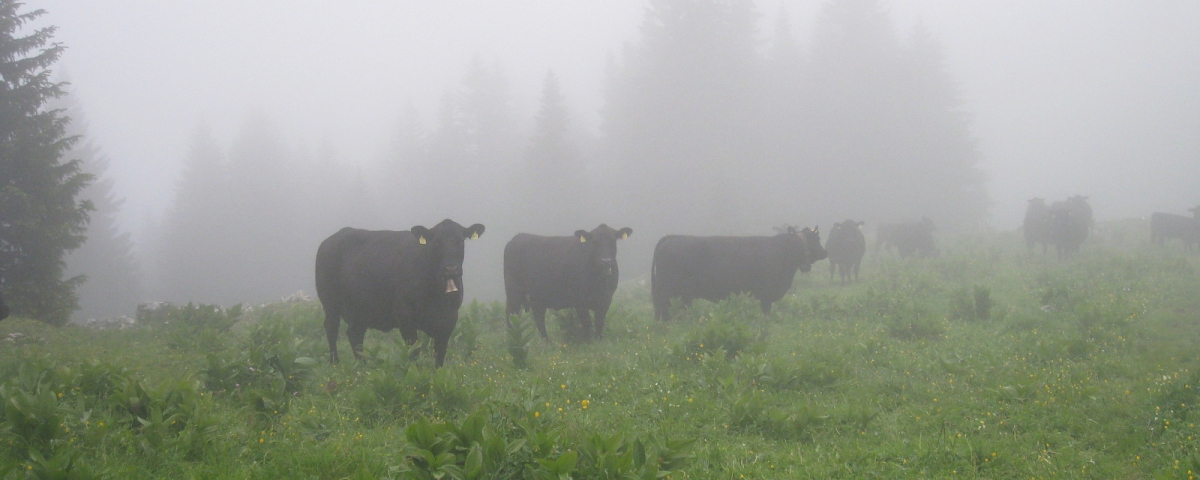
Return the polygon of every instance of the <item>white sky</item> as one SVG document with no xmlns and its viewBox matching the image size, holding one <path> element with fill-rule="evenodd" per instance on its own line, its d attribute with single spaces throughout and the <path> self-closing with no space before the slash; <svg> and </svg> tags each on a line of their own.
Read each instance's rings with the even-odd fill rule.
<svg viewBox="0 0 1200 480">
<path fill-rule="evenodd" d="M 90 134 L 113 160 L 110 171 L 125 202 L 124 223 L 133 231 L 167 207 L 194 127 L 205 122 L 226 144 L 252 112 L 263 112 L 299 148 L 330 146 L 343 161 L 363 164 L 385 152 L 403 106 L 412 101 L 431 125 L 442 93 L 457 86 L 472 55 L 501 65 L 511 82 L 520 113 L 531 114 L 546 69 L 555 70 L 579 123 L 595 131 L 607 58 L 620 52 L 623 43 L 636 41 L 645 3 L 641 0 L 447 1 L 354 0 L 345 2 L 242 0 L 29 0 L 29 7 L 49 10 L 40 23 L 58 25 L 57 40 L 69 47 L 56 69 L 67 71 L 90 122 Z M 903 36 L 919 18 L 944 43 L 949 71 L 960 83 L 984 157 L 995 227 L 1016 228 L 1028 197 L 1062 198 L 1076 193 L 1090 195 L 1098 219 L 1143 216 L 1154 210 L 1182 213 L 1200 201 L 1200 1 L 883 0 Z M 773 0 L 759 2 L 765 40 L 783 3 L 800 43 L 807 46 L 821 1 Z"/>
</svg>

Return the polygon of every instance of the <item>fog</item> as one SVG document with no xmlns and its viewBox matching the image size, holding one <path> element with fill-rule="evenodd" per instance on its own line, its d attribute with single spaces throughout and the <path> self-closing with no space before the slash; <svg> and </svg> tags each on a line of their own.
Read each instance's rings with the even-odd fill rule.
<svg viewBox="0 0 1200 480">
<path fill-rule="evenodd" d="M 516 231 L 564 235 L 602 223 L 635 229 L 619 253 L 624 278 L 643 276 L 653 243 L 664 233 L 766 234 L 782 223 L 829 226 L 845 218 L 866 219 L 869 226 L 930 215 L 944 232 L 1017 228 L 1028 198 L 1089 195 L 1098 220 L 1145 216 L 1154 211 L 1182 213 L 1200 203 L 1200 11 L 1197 2 L 842 0 L 726 2 L 688 28 L 647 27 L 648 11 L 668 12 L 679 1 L 403 2 L 66 1 L 29 2 L 49 12 L 38 23 L 59 26 L 55 39 L 69 47 L 54 71 L 71 79 L 71 91 L 88 120 L 87 139 L 106 156 L 115 195 L 125 199 L 115 217 L 132 236 L 145 274 L 143 298 L 209 302 L 264 301 L 310 287 L 316 243 L 342 226 L 401 230 L 450 219 L 488 225 L 486 236 L 468 245 L 467 295 L 500 298 L 499 252 Z M 226 165 L 223 191 L 186 174 L 204 165 Z M 202 208 L 184 205 L 189 188 L 232 203 Z M 188 208 L 231 214 L 206 225 L 179 219 Z M 547 104 L 548 72 L 552 72 L 560 101 Z M 239 266 L 221 269 L 219 258 L 236 258 Z M 861 16 L 877 2 L 883 17 Z M 721 29 L 720 41 L 705 36 L 706 29 Z"/>
</svg>

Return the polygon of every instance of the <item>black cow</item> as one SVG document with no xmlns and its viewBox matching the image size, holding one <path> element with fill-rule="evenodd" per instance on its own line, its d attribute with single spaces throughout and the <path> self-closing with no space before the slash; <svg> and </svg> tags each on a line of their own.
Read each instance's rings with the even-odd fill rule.
<svg viewBox="0 0 1200 480">
<path fill-rule="evenodd" d="M 546 309 L 575 308 L 582 323 L 585 338 L 590 338 L 592 333 L 591 311 L 595 314 L 595 337 L 602 338 L 605 318 L 618 282 L 619 272 L 616 260 L 617 240 L 627 238 L 633 232 L 629 227 L 616 230 L 602 224 L 590 232 L 579 230 L 572 236 L 541 236 L 522 233 L 515 236 L 505 247 L 503 261 L 507 316 L 532 310 L 538 331 L 544 339 L 548 339 L 545 323 Z"/>
<path fill-rule="evenodd" d="M 1050 235 L 1050 243 L 1054 245 L 1059 258 L 1065 258 L 1077 253 L 1088 235 L 1093 224 L 1092 209 L 1087 203 L 1087 196 L 1078 196 L 1069 197 L 1066 201 L 1055 202 L 1050 207 L 1049 229 Z"/>
<path fill-rule="evenodd" d="M 1034 198 L 1029 200 L 1029 204 L 1026 211 L 1023 223 L 1024 236 L 1028 249 L 1032 250 L 1036 244 L 1040 243 L 1044 254 L 1051 243 L 1050 240 L 1050 210 L 1044 199 L 1040 198 Z"/>
<path fill-rule="evenodd" d="M 5 303 L 3 299 L 2 295 L 0 295 L 0 320 L 6 319 L 9 315 L 9 307 Z"/>
<path fill-rule="evenodd" d="M 889 250 L 894 245 L 901 257 L 907 257 L 917 253 L 924 257 L 935 255 L 935 245 L 932 233 L 936 231 L 936 227 L 928 217 L 922 217 L 921 222 L 915 222 L 892 224 L 883 224 L 878 227 L 875 249 L 877 253 L 881 247 Z"/>
<path fill-rule="evenodd" d="M 786 232 L 774 236 L 738 237 L 701 237 L 677 235 L 664 236 L 657 244 L 654 252 L 651 276 L 651 291 L 656 320 L 669 321 L 670 298 L 681 297 L 685 305 L 695 298 L 718 301 L 737 293 L 748 293 L 759 300 L 764 315 L 769 314 L 772 303 L 779 300 L 791 287 L 797 270 L 808 272 L 814 262 L 826 258 L 826 251 L 822 248 L 818 229 L 805 228 L 800 232 L 789 226 Z"/>
<path fill-rule="evenodd" d="M 338 363 L 336 342 L 341 319 L 348 323 L 347 334 L 354 356 L 359 359 L 367 328 L 387 331 L 398 328 L 408 345 L 416 342 L 418 329 L 434 339 L 437 367 L 442 365 L 450 337 L 457 323 L 458 310 L 463 300 L 462 265 L 464 258 L 464 239 L 476 238 L 484 232 L 484 225 L 476 224 L 466 228 L 448 219 L 431 228 L 417 226 L 408 231 L 373 231 L 345 228 L 323 241 L 318 250 L 316 260 L 316 290 L 326 315 L 324 323 L 331 354 L 331 363 Z"/>
<path fill-rule="evenodd" d="M 1177 238 L 1183 241 L 1185 248 L 1190 249 L 1193 243 L 1200 244 L 1200 206 L 1188 211 L 1194 213 L 1192 217 L 1156 212 L 1152 214 L 1150 223 L 1151 233 L 1151 242 L 1161 247 L 1168 239 Z"/>
<path fill-rule="evenodd" d="M 848 283 L 851 273 L 857 282 L 861 262 L 866 250 L 866 241 L 861 229 L 864 223 L 847 219 L 843 223 L 835 223 L 829 234 L 825 248 L 830 264 L 831 281 L 836 270 L 840 268 L 842 284 Z"/>
</svg>

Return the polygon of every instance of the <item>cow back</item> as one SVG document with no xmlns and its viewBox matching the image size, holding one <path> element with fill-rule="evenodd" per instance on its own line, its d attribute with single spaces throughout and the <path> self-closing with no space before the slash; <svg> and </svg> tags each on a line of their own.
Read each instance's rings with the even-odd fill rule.
<svg viewBox="0 0 1200 480">
<path fill-rule="evenodd" d="M 791 286 L 796 272 L 803 264 L 812 265 L 806 258 L 804 240 L 795 234 L 782 234 L 771 237 L 703 237 L 672 235 L 662 238 L 656 248 L 652 275 L 656 288 L 661 288 L 662 294 L 669 296 L 686 296 L 716 301 L 738 293 L 751 293 L 758 297 L 772 301 L 778 300 Z"/>
<path fill-rule="evenodd" d="M 591 246 L 573 236 L 543 236 L 521 233 L 508 242 L 504 251 L 504 271 L 506 292 L 510 298 L 519 297 L 534 300 L 540 305 L 555 309 L 577 307 L 594 308 L 599 301 L 606 307 L 616 287 L 618 273 L 614 263 L 611 278 L 602 278 L 590 263 Z"/>
<path fill-rule="evenodd" d="M 403 308 L 410 312 L 422 312 L 430 308 L 457 308 L 462 302 L 462 290 L 446 295 L 437 279 L 437 261 L 410 231 L 374 231 L 346 228 L 323 242 L 317 254 L 317 291 L 322 303 L 333 302 L 343 308 L 358 313 L 352 317 L 373 319 L 369 327 L 386 330 L 400 326 L 386 323 L 397 319 L 396 308 Z"/>
<path fill-rule="evenodd" d="M 866 250 L 866 241 L 858 223 L 847 220 L 846 222 L 835 224 L 831 230 L 826 245 L 826 252 L 831 263 L 853 263 L 862 258 Z"/>
</svg>

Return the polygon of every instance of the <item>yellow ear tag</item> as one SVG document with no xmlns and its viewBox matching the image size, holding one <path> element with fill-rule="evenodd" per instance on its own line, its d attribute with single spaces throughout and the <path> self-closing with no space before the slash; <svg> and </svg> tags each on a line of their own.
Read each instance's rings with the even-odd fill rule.
<svg viewBox="0 0 1200 480">
<path fill-rule="evenodd" d="M 629 235 L 627 233 L 623 233 L 621 238 L 623 239 L 627 239 Z"/>
<path fill-rule="evenodd" d="M 423 245 L 427 244 L 427 242 L 424 236 L 420 236 L 419 239 L 419 243 Z"/>
<path fill-rule="evenodd" d="M 580 239 L 580 243 L 586 243 L 586 238 L 581 236 Z"/>
<path fill-rule="evenodd" d="M 471 239 L 477 239 L 479 238 L 479 234 L 477 232 L 473 232 Z"/>
</svg>

